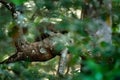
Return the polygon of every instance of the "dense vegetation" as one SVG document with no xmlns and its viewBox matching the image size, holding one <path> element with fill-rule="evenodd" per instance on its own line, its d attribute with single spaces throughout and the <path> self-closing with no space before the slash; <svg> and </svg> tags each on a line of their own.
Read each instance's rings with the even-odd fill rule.
<svg viewBox="0 0 120 80">
<path fill-rule="evenodd" d="M 84 1 L 88 1 L 86 0 L 6 0 L 7 2 L 11 2 L 15 4 L 17 10 L 20 10 L 24 16 L 25 20 L 25 23 L 20 25 L 28 29 L 26 34 L 24 36 L 30 43 L 35 42 L 37 36 L 40 36 L 40 33 L 38 29 L 41 26 L 46 25 L 46 23 L 51 23 L 55 24 L 56 28 L 59 30 L 65 30 L 71 33 L 74 43 L 75 44 L 68 47 L 69 51 L 72 56 L 71 60 L 68 64 L 70 67 L 69 72 L 60 80 L 119 80 L 120 78 L 120 13 L 120 1 L 118 0 L 111 0 L 112 1 L 112 8 L 110 12 L 108 11 L 109 9 L 105 6 L 109 3 L 106 2 L 110 0 L 91 0 L 88 4 L 93 6 L 98 13 L 92 14 L 90 11 L 89 14 L 85 13 L 82 13 L 86 16 L 85 17 L 81 16 L 81 10 L 87 9 L 86 8 L 85 3 Z M 60 78 L 57 74 L 58 63 L 59 61 L 59 56 L 55 57 L 55 58 L 45 62 L 29 62 L 23 61 L 7 64 L 0 64 L 0 80 L 59 80 Z M 13 45 L 13 40 L 11 37 L 16 31 L 16 29 L 13 29 L 15 25 L 14 20 L 12 16 L 10 11 L 4 6 L 0 3 L 0 62 L 4 60 L 15 52 L 15 48 Z M 98 17 L 104 21 L 102 22 L 107 22 L 107 17 L 111 17 L 112 22 L 109 23 L 111 27 L 112 33 L 112 43 L 108 43 L 107 41 L 99 41 L 96 37 L 90 36 L 95 34 L 96 30 L 98 30 L 104 25 L 98 25 L 93 19 L 93 15 L 94 15 Z M 98 2 L 98 1 L 102 1 L 105 3 L 101 8 Z M 59 45 L 58 45 L 57 49 L 60 49 L 65 46 Z M 84 56 L 85 59 L 82 60 L 80 59 Z M 46 22 L 41 24 L 40 25 L 41 22 Z M 98 19 L 98 23 L 100 22 Z M 101 34 L 105 35 L 104 33 Z"/>
</svg>

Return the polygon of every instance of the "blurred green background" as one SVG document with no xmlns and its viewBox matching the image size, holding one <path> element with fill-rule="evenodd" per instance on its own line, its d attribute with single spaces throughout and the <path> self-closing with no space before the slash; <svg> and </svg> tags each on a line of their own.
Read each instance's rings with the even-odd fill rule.
<svg viewBox="0 0 120 80">
<path fill-rule="evenodd" d="M 64 29 L 74 34 L 73 38 L 75 41 L 74 45 L 69 47 L 70 52 L 73 57 L 70 62 L 69 65 L 71 66 L 70 71 L 64 78 L 60 79 L 57 75 L 57 70 L 59 57 L 54 58 L 49 61 L 43 62 L 31 62 L 33 63 L 27 62 L 18 62 L 7 64 L 1 64 L 0 67 L 0 80 L 60 80 L 111 80 L 120 80 L 120 1 L 118 0 L 111 0 L 112 2 L 112 16 L 111 14 L 112 20 L 112 44 L 102 42 L 95 46 L 94 48 L 92 44 L 91 46 L 91 41 L 96 41 L 95 39 L 90 37 L 88 32 L 87 34 L 85 30 L 85 29 L 90 27 L 91 26 L 86 27 L 86 26 L 89 22 L 89 25 L 94 25 L 90 19 L 86 18 L 83 21 L 81 18 L 81 11 L 83 6 L 84 8 L 84 0 L 6 0 L 6 1 L 14 3 L 16 5 L 16 9 L 23 11 L 23 13 L 26 19 L 25 25 L 22 26 L 29 28 L 28 29 L 28 31 L 25 37 L 29 42 L 33 42 L 35 41 L 35 37 L 39 35 L 39 31 L 38 33 L 37 28 L 39 26 L 40 22 L 50 22 L 56 24 L 59 30 L 60 29 Z M 11 30 L 14 25 L 11 13 L 6 7 L 1 4 L 0 5 L 0 61 L 4 60 L 15 52 L 15 47 L 12 45 Z M 96 58 L 92 59 L 88 53 L 87 55 L 87 50 L 91 50 L 93 57 L 95 54 Z M 86 60 L 81 62 L 79 55 L 83 55 L 88 59 Z M 80 73 L 79 69 L 81 67 L 77 65 L 84 64 L 83 72 L 81 71 Z M 98 6 L 97 1 L 99 0 L 91 0 L 91 2 L 93 1 L 95 6 Z M 101 8 L 103 9 L 100 9 L 101 14 L 107 10 L 106 8 Z M 99 52 L 101 56 L 101 57 L 96 56 Z M 94 26 L 91 28 L 93 30 L 97 28 Z M 100 17 L 105 17 L 105 15 L 100 15 Z M 91 5 L 93 5 L 92 2 Z"/>
</svg>

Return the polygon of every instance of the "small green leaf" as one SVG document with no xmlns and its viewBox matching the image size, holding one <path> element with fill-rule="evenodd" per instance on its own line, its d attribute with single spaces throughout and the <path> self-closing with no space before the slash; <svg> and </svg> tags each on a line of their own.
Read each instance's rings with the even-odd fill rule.
<svg viewBox="0 0 120 80">
<path fill-rule="evenodd" d="M 9 0 L 12 2 L 17 5 L 21 5 L 22 4 L 26 1 L 28 0 Z"/>
</svg>

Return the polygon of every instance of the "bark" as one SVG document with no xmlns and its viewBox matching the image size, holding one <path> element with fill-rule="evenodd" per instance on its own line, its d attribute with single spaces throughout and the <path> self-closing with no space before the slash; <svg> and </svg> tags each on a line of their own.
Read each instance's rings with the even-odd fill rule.
<svg viewBox="0 0 120 80">
<path fill-rule="evenodd" d="M 4 61 L 0 63 L 10 63 L 18 61 L 32 61 L 30 62 L 37 61 L 46 61 L 55 57 L 56 55 L 53 48 L 54 48 L 54 46 L 52 42 L 49 38 L 45 39 L 43 41 L 31 43 L 19 44 L 19 46 L 17 46 L 17 52 Z"/>
<path fill-rule="evenodd" d="M 68 35 L 70 34 L 64 34 L 64 35 L 59 33 L 58 34 L 54 34 L 53 36 L 46 38 L 44 40 L 37 42 L 32 43 L 28 43 L 25 41 L 17 40 L 19 42 L 16 42 L 16 53 L 11 56 L 6 60 L 0 63 L 9 63 L 17 61 L 32 61 L 30 62 L 35 61 L 46 61 L 51 59 L 58 55 L 60 56 L 61 54 L 63 58 L 62 52 L 63 54 L 64 52 L 65 51 L 61 52 L 61 51 L 68 46 L 72 45 L 71 40 L 71 36 Z M 59 46 L 59 44 L 62 45 L 62 48 L 59 48 L 59 50 L 55 47 Z"/>
<path fill-rule="evenodd" d="M 68 53 L 68 49 L 66 48 L 60 52 L 62 53 L 61 54 L 58 68 L 58 75 L 63 77 L 65 73 L 65 71 L 67 64 L 68 58 L 67 57 Z"/>
<path fill-rule="evenodd" d="M 67 38 L 68 40 L 67 41 L 62 41 L 61 43 L 61 40 L 63 36 L 65 37 L 62 33 L 61 35 L 59 34 L 54 36 L 53 37 L 49 37 L 39 42 L 30 43 L 24 42 L 22 45 L 22 43 L 18 45 L 16 49 L 17 49 L 17 52 L 11 56 L 7 59 L 1 62 L 0 63 L 1 64 L 5 64 L 12 63 L 18 61 L 24 61 L 35 62 L 37 61 L 42 62 L 47 61 L 55 57 L 56 56 L 60 56 L 60 60 L 58 68 L 58 74 L 61 78 L 62 75 L 62 78 L 65 74 L 65 70 L 67 65 L 68 57 L 67 58 L 68 52 L 68 50 L 65 46 L 65 50 L 64 48 L 58 51 L 55 47 L 59 45 L 57 45 L 60 41 L 61 44 L 66 46 L 66 44 L 68 45 L 68 43 L 65 42 L 70 42 L 68 41 L 70 39 L 68 38 Z"/>
</svg>

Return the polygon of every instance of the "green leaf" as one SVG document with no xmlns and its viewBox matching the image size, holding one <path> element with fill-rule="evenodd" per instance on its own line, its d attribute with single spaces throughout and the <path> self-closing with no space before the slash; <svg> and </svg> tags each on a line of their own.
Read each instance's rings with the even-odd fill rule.
<svg viewBox="0 0 120 80">
<path fill-rule="evenodd" d="M 12 2 L 17 5 L 20 5 L 27 1 L 28 0 L 9 0 Z"/>
</svg>

